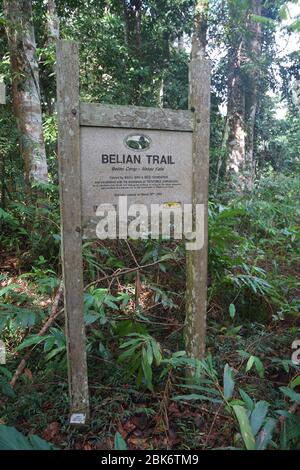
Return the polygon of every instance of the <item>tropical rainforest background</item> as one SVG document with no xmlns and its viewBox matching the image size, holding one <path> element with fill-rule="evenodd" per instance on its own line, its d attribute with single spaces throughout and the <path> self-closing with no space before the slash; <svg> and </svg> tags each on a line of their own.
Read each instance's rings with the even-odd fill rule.
<svg viewBox="0 0 300 470">
<path fill-rule="evenodd" d="M 6 104 L 0 104 L 0 335 L 2 351 L 0 370 L 0 448 L 119 449 L 196 449 L 232 448 L 245 449 L 294 449 L 300 447 L 300 405 L 299 224 L 300 57 L 299 53 L 300 7 L 297 1 L 273 0 L 27 0 L 0 0 L 0 77 L 6 85 Z M 212 61 L 209 226 L 209 271 L 206 358 L 197 362 L 197 374 L 186 381 L 185 370 L 196 363 L 184 353 L 185 289 L 185 245 L 169 241 L 84 241 L 85 315 L 91 410 L 90 424 L 84 428 L 70 427 L 61 275 L 56 116 L 55 43 L 58 38 L 72 39 L 80 43 L 81 100 L 93 102 L 186 109 L 188 105 L 188 68 L 192 43 Z"/>
</svg>

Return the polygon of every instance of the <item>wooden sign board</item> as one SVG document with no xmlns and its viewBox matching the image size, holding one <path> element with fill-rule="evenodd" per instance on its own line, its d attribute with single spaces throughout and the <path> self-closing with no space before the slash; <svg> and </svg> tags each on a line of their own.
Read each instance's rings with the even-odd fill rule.
<svg viewBox="0 0 300 470">
<path fill-rule="evenodd" d="M 2 82 L 0 82 L 0 104 L 5 104 L 6 102 L 6 88 L 4 83 Z"/>
<path fill-rule="evenodd" d="M 62 248 L 62 263 L 63 267 L 67 348 L 69 375 L 69 388 L 71 407 L 71 424 L 86 424 L 89 414 L 89 400 L 85 333 L 83 310 L 83 273 L 82 240 L 86 235 L 95 239 L 95 212 L 99 204 L 117 204 L 119 196 L 128 196 L 130 203 L 144 203 L 148 208 L 150 203 L 164 204 L 173 203 L 201 205 L 205 207 L 204 228 L 204 245 L 200 250 L 187 253 L 186 350 L 191 357 L 203 357 L 205 340 L 207 264 L 207 216 L 210 97 L 210 63 L 204 59 L 193 59 L 190 66 L 190 100 L 191 110 L 170 110 L 155 108 L 117 106 L 83 103 L 79 102 L 79 64 L 78 45 L 70 41 L 57 41 L 57 97 L 59 141 L 59 166 Z"/>
<path fill-rule="evenodd" d="M 114 124 L 120 126 L 119 119 L 120 113 L 128 116 L 140 113 L 143 108 L 127 107 L 109 107 L 84 104 L 86 112 L 80 119 L 81 124 L 80 133 L 82 222 L 83 228 L 83 236 L 87 238 L 96 238 L 95 226 L 97 222 L 95 213 L 98 206 L 103 203 L 113 204 L 118 208 L 119 196 L 127 196 L 128 205 L 133 204 L 144 204 L 149 210 L 151 204 L 171 205 L 175 204 L 192 204 L 192 113 L 179 111 L 182 118 L 178 120 L 177 112 L 165 110 L 159 114 L 150 108 L 144 108 L 144 118 L 154 129 L 135 128 L 136 125 L 145 125 L 135 120 L 133 127 L 110 127 Z M 88 106 L 94 118 L 86 118 Z"/>
</svg>

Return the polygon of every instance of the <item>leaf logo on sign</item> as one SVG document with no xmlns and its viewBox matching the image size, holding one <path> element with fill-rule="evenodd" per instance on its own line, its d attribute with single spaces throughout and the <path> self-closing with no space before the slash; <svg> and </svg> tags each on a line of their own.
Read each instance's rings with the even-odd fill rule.
<svg viewBox="0 0 300 470">
<path fill-rule="evenodd" d="M 151 144 L 151 139 L 147 136 L 143 134 L 131 134 L 125 138 L 124 142 L 126 146 L 127 147 L 134 150 L 146 150 L 150 148 Z"/>
</svg>

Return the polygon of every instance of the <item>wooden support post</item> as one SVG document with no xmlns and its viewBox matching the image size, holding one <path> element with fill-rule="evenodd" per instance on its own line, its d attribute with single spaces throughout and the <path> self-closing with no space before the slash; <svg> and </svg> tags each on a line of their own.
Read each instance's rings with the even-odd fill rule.
<svg viewBox="0 0 300 470">
<path fill-rule="evenodd" d="M 194 58 L 190 64 L 190 108 L 194 114 L 193 155 L 193 174 L 192 189 L 193 207 L 194 211 L 197 204 L 204 204 L 204 245 L 200 250 L 194 251 L 187 251 L 186 258 L 187 268 L 186 313 L 186 326 L 185 337 L 186 351 L 189 357 L 199 359 L 204 358 L 205 352 L 206 322 L 207 298 L 207 272 L 208 250 L 208 195 L 209 161 L 210 119 L 210 82 L 211 70 L 210 61 L 203 58 Z"/>
<path fill-rule="evenodd" d="M 78 45 L 70 41 L 58 41 L 57 46 L 57 103 L 58 115 L 59 149 L 60 199 L 62 236 L 62 258 L 64 282 L 65 311 L 69 380 L 69 387 L 71 406 L 71 423 L 85 424 L 89 414 L 89 401 L 85 339 L 85 331 L 83 313 L 83 271 L 82 248 L 81 205 L 80 149 L 79 102 L 79 66 Z"/>
</svg>

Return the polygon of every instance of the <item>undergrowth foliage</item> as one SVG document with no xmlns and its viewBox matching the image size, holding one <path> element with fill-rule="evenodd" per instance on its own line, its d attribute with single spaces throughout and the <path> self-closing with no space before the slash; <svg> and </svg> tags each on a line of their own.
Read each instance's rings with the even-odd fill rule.
<svg viewBox="0 0 300 470">
<path fill-rule="evenodd" d="M 251 194 L 223 194 L 221 199 L 211 200 L 209 208 L 209 277 L 208 358 L 199 363 L 187 357 L 183 350 L 185 271 L 183 244 L 158 240 L 118 242 L 86 241 L 83 246 L 85 286 L 84 308 L 91 386 L 93 423 L 104 429 L 97 416 L 99 386 L 102 401 L 110 399 L 104 395 L 105 386 L 123 390 L 117 401 L 125 402 L 121 418 L 125 423 L 137 414 L 155 416 L 156 427 L 167 428 L 169 419 L 173 420 L 181 440 L 188 446 L 258 449 L 295 448 L 299 445 L 299 420 L 290 407 L 299 402 L 299 366 L 292 363 L 290 345 L 299 333 L 299 202 L 300 184 L 298 179 L 281 174 L 262 178 Z M 39 337 L 38 332 L 48 317 L 61 277 L 59 258 L 60 243 L 58 197 L 55 187 L 50 186 L 44 189 L 39 206 L 12 199 L 0 213 L 1 227 L 0 330 L 7 349 L 7 363 L 0 366 L 0 384 L 5 423 L 12 424 L 10 416 L 18 395 L 46 377 L 58 382 L 66 398 L 66 344 L 63 318 L 61 314 L 45 335 Z M 186 410 L 198 417 L 197 406 L 204 406 L 211 420 L 220 414 L 220 424 L 224 429 L 224 437 L 210 445 L 211 434 L 207 428 L 208 439 L 204 440 L 187 417 Z M 26 374 L 22 375 L 15 391 L 9 384 L 16 366 L 28 348 L 33 350 Z M 131 445 L 126 432 L 118 427 L 116 417 L 120 412 L 106 410 L 115 424 L 115 446 Z M 194 371 L 194 379 L 185 380 L 186 369 Z M 135 393 L 144 397 L 140 406 L 135 401 Z M 58 307 L 63 312 L 63 302 Z M 17 261 L 13 255 L 19 254 Z"/>
</svg>

